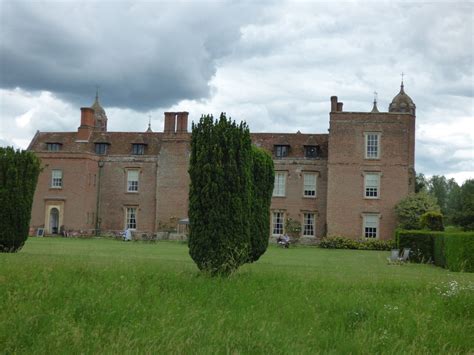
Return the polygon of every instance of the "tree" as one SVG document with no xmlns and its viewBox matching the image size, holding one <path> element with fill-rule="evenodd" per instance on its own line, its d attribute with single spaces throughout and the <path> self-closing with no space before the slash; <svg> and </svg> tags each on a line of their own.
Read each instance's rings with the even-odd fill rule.
<svg viewBox="0 0 474 355">
<path fill-rule="evenodd" d="M 460 197 L 459 210 L 453 214 L 453 222 L 461 227 L 465 230 L 474 230 L 474 179 L 469 179 L 464 182 L 460 189 Z"/>
<path fill-rule="evenodd" d="M 454 223 L 453 219 L 456 212 L 458 212 L 461 208 L 461 188 L 454 179 L 449 179 L 447 183 L 448 183 L 448 195 L 446 203 L 446 209 L 445 218 L 447 224 L 452 224 Z"/>
<path fill-rule="evenodd" d="M 395 210 L 397 215 L 400 228 L 407 229 L 421 229 L 420 216 L 429 211 L 440 212 L 440 209 L 436 202 L 436 199 L 425 191 L 421 191 L 421 192 L 409 195 L 403 199 L 396 205 Z"/>
<path fill-rule="evenodd" d="M 428 187 L 430 193 L 435 197 L 443 215 L 446 215 L 447 211 L 447 203 L 449 192 L 448 187 L 448 183 L 446 177 L 444 176 L 433 175 L 429 180 Z"/>
<path fill-rule="evenodd" d="M 420 173 L 416 175 L 415 182 L 415 192 L 417 193 L 423 190 L 427 191 L 426 190 L 428 185 L 428 182 L 425 177 L 424 174 Z"/>
<path fill-rule="evenodd" d="M 32 152 L 16 150 L 10 147 L 0 147 L 0 248 L 0 252 L 16 252 L 22 248 L 28 236 L 29 227 L 33 197 L 36 187 L 38 177 L 40 170 L 40 164 L 39 160 Z"/>
<path fill-rule="evenodd" d="M 250 217 L 251 221 L 250 230 L 251 250 L 248 261 L 253 262 L 258 260 L 260 256 L 264 254 L 268 246 L 270 230 L 270 207 L 274 184 L 274 166 L 272 158 L 266 151 L 253 145 L 252 150 L 252 196 L 251 213 Z"/>
<path fill-rule="evenodd" d="M 189 198 L 189 216 L 190 222 L 189 251 L 190 255 L 200 269 L 208 272 L 213 275 L 227 275 L 233 272 L 241 265 L 249 260 L 251 243 L 250 238 L 250 221 L 252 185 L 251 166 L 251 143 L 249 130 L 245 122 L 239 125 L 227 119 L 224 113 L 216 123 L 211 115 L 203 116 L 198 124 L 193 126 L 191 141 L 191 153 L 189 173 L 191 180 Z"/>
</svg>

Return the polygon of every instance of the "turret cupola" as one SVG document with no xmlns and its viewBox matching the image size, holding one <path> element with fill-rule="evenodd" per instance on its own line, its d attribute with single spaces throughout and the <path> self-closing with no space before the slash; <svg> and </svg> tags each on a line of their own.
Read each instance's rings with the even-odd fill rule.
<svg viewBox="0 0 474 355">
<path fill-rule="evenodd" d="M 97 89 L 95 100 L 92 106 L 90 107 L 94 110 L 95 126 L 95 130 L 102 131 L 107 131 L 107 117 L 105 111 L 101 105 L 100 106 L 99 99 L 98 91 Z"/>
<path fill-rule="evenodd" d="M 389 106 L 389 112 L 409 113 L 413 115 L 415 115 L 416 110 L 416 106 L 411 98 L 405 93 L 403 81 L 401 83 L 401 88 L 399 94 L 395 96 Z"/>
</svg>

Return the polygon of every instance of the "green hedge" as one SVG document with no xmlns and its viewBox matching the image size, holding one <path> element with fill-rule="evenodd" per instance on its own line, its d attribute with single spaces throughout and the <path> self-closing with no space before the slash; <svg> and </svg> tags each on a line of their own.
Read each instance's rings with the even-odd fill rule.
<svg viewBox="0 0 474 355">
<path fill-rule="evenodd" d="M 434 236 L 440 232 L 427 231 L 425 230 L 396 230 L 396 241 L 399 249 L 407 248 L 411 248 L 410 256 L 410 260 L 416 262 L 432 262 L 434 259 Z"/>
<path fill-rule="evenodd" d="M 447 268 L 452 271 L 459 271 L 474 272 L 474 232 L 441 232 L 410 230 L 396 230 L 396 240 L 399 248 L 411 248 L 410 260 L 416 262 L 434 262 L 435 265 Z"/>
<path fill-rule="evenodd" d="M 319 247 L 323 248 L 332 249 L 345 249 L 368 250 L 390 250 L 394 248 L 396 244 L 394 240 L 363 239 L 356 240 L 348 238 L 336 236 L 334 237 L 328 237 L 321 240 Z"/>
<path fill-rule="evenodd" d="M 474 272 L 474 232 L 466 232 L 464 233 L 460 232 L 451 234 L 445 236 L 444 241 L 445 250 L 444 255 L 447 268 L 452 271 L 459 271 Z"/>
</svg>

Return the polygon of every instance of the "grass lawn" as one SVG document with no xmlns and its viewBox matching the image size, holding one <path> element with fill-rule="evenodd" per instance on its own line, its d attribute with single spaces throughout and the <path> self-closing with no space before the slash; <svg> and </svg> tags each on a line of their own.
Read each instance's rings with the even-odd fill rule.
<svg viewBox="0 0 474 355">
<path fill-rule="evenodd" d="M 135 352 L 158 353 L 393 353 L 474 353 L 474 274 L 450 272 L 433 266 L 412 264 L 400 266 L 386 265 L 387 252 L 340 250 L 330 250 L 306 247 L 283 249 L 272 246 L 257 263 L 245 266 L 229 279 L 211 278 L 199 273 L 184 244 L 168 242 L 152 244 L 96 239 L 89 240 L 78 239 L 31 238 L 18 254 L 0 254 L 0 353 L 99 353 Z"/>
</svg>

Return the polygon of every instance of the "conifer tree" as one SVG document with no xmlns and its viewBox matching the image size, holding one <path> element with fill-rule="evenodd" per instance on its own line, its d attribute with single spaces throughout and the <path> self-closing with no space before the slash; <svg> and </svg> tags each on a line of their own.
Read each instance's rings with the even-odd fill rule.
<svg viewBox="0 0 474 355">
<path fill-rule="evenodd" d="M 21 249 L 25 242 L 28 236 L 33 198 L 40 169 L 40 164 L 39 160 L 32 152 L 16 150 L 10 147 L 0 147 L 0 248 L 0 252 L 15 252 Z"/>
<path fill-rule="evenodd" d="M 251 169 L 251 143 L 249 130 L 245 122 L 238 125 L 225 117 L 222 113 L 220 119 L 215 122 L 212 116 L 203 116 L 198 124 L 193 126 L 191 142 L 191 153 L 189 173 L 191 179 L 189 201 L 189 216 L 190 222 L 189 251 L 192 258 L 200 269 L 208 272 L 213 275 L 227 275 L 236 270 L 239 266 L 248 261 L 251 246 L 250 237 L 250 220 L 252 184 Z"/>
</svg>

